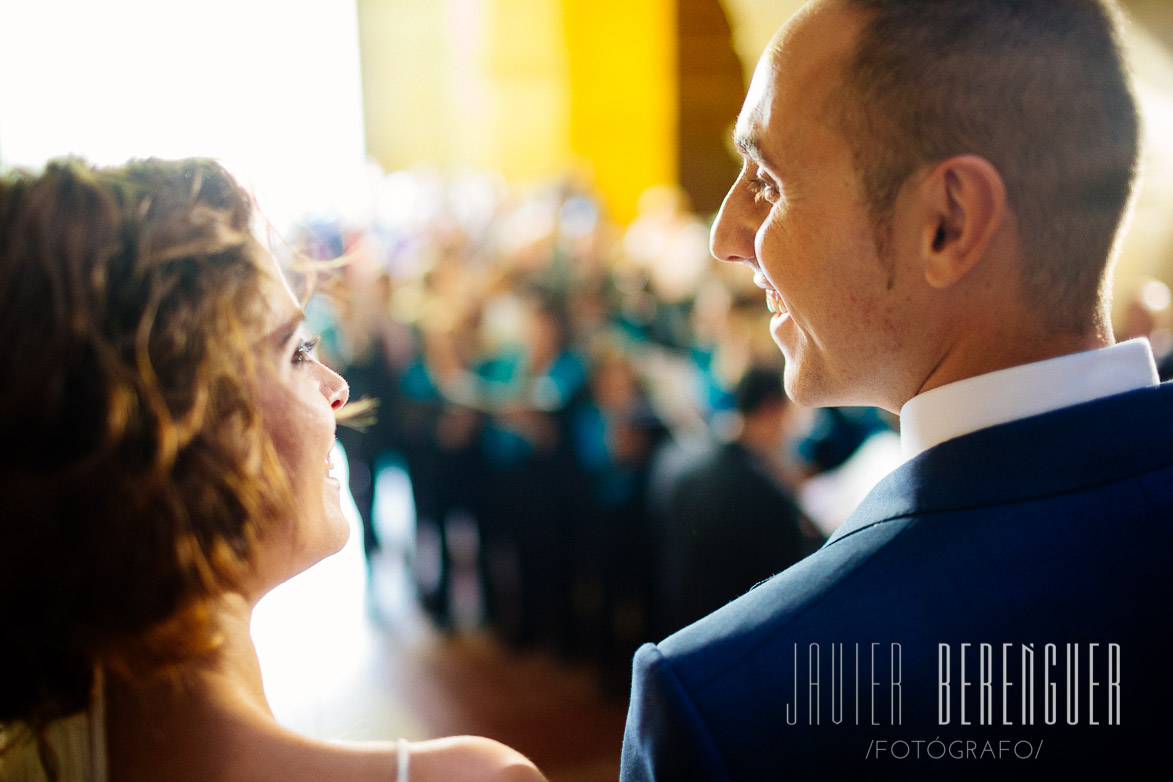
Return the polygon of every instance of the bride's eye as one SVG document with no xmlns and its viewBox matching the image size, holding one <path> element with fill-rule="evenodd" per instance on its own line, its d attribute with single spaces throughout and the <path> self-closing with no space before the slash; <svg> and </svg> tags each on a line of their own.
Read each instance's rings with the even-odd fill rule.
<svg viewBox="0 0 1173 782">
<path fill-rule="evenodd" d="M 300 340 L 293 353 L 292 362 L 295 365 L 299 365 L 314 357 L 314 351 L 319 343 L 320 337 L 312 337 L 314 338 Z"/>
</svg>

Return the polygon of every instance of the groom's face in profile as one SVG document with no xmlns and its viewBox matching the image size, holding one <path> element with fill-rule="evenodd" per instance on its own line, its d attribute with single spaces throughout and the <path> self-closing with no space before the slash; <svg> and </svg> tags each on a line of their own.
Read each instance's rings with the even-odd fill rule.
<svg viewBox="0 0 1173 782">
<path fill-rule="evenodd" d="M 907 372 L 908 343 L 916 328 L 917 292 L 916 279 L 901 273 L 893 245 L 882 255 L 876 237 L 877 227 L 862 192 L 851 144 L 832 120 L 836 101 L 866 16 L 831 3 L 817 3 L 804 9 L 776 35 L 757 67 L 735 130 L 735 141 L 744 162 L 712 228 L 711 250 L 718 259 L 748 264 L 771 312 L 770 333 L 786 359 L 785 382 L 788 395 L 800 404 L 811 406 L 857 404 L 880 405 L 894 411 L 911 394 Z"/>
</svg>

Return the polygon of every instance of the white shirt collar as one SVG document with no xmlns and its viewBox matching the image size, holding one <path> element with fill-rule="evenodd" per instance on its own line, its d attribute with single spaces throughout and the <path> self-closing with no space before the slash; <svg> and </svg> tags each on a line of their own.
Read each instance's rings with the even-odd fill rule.
<svg viewBox="0 0 1173 782">
<path fill-rule="evenodd" d="M 1159 381 L 1150 345 L 1146 339 L 1135 339 L 1115 345 L 1008 368 L 965 379 L 929 390 L 910 399 L 900 410 L 900 431 L 902 455 L 905 461 L 940 443 L 981 429 L 1121 393 L 1156 385 Z"/>
</svg>

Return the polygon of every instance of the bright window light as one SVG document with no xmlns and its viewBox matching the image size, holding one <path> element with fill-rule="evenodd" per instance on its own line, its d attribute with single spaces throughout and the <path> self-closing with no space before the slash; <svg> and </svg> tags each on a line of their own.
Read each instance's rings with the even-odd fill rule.
<svg viewBox="0 0 1173 782">
<path fill-rule="evenodd" d="M 364 146 L 356 11 L 354 0 L 213 0 L 166 2 L 155 0 L 0 0 L 0 157 L 3 164 L 38 167 L 50 158 L 73 153 L 99 164 L 116 164 L 132 157 L 212 156 L 221 160 L 255 190 L 265 213 L 278 225 L 304 213 L 342 210 L 364 171 Z"/>
</svg>

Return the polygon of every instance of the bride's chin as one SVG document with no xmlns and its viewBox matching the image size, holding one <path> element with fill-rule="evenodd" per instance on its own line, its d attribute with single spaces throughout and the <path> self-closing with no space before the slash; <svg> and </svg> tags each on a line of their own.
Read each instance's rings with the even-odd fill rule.
<svg viewBox="0 0 1173 782">
<path fill-rule="evenodd" d="M 330 537 L 331 545 L 323 557 L 332 555 L 342 550 L 348 541 L 351 533 L 350 525 L 341 506 L 340 498 L 336 496 L 325 499 L 325 515 L 332 532 Z"/>
<path fill-rule="evenodd" d="M 343 516 L 342 520 L 340 533 L 337 535 L 336 543 L 326 555 L 327 557 L 337 553 L 343 549 L 348 541 L 350 536 L 350 528 Z"/>
</svg>

